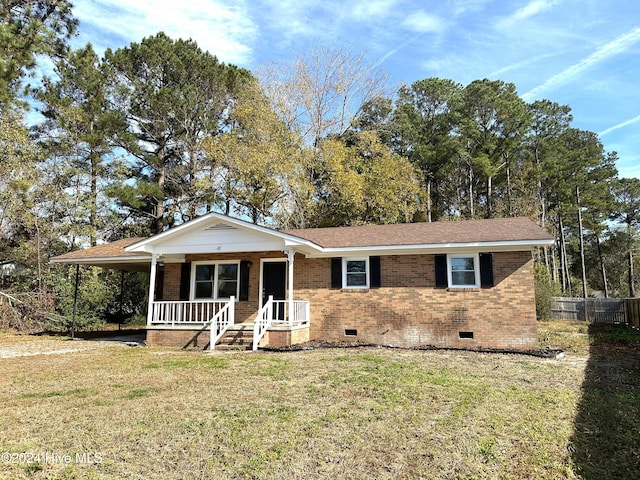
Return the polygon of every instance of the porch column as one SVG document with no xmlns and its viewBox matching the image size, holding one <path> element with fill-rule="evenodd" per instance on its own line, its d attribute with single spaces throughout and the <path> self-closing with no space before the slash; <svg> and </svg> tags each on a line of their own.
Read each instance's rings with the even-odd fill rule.
<svg viewBox="0 0 640 480">
<path fill-rule="evenodd" d="M 294 261 L 295 253 L 292 249 L 287 251 L 288 261 L 288 288 L 289 318 L 288 320 L 291 325 L 293 320 L 294 304 L 294 295 L 293 291 L 294 287 Z"/>
<path fill-rule="evenodd" d="M 151 259 L 150 278 L 150 282 L 148 294 L 148 302 L 147 325 L 151 325 L 153 316 L 153 307 L 155 295 L 156 274 L 157 268 L 157 254 L 153 253 Z"/>
</svg>

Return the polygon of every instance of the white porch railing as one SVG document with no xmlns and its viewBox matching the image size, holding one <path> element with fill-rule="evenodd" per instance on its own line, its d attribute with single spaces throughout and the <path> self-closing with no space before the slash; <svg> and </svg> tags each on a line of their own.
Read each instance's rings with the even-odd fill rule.
<svg viewBox="0 0 640 480">
<path fill-rule="evenodd" d="M 193 324 L 203 324 L 211 322 L 221 309 L 227 305 L 230 301 L 154 301 L 151 319 L 151 325 L 168 325 Z"/>
<path fill-rule="evenodd" d="M 210 326 L 210 350 L 214 350 L 217 342 L 234 322 L 235 310 L 235 298 L 232 296 L 227 304 L 218 311 L 211 321 Z"/>
<path fill-rule="evenodd" d="M 274 300 L 271 295 L 258 313 L 254 321 L 253 351 L 257 350 L 260 341 L 272 324 L 283 325 L 308 325 L 310 317 L 310 303 L 306 301 L 295 300 L 292 302 L 288 300 Z"/>
</svg>

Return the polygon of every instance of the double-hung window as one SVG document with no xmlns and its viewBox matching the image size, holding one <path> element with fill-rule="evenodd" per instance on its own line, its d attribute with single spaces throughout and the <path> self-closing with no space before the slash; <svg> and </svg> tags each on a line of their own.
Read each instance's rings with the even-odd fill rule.
<svg viewBox="0 0 640 480">
<path fill-rule="evenodd" d="M 479 256 L 476 254 L 461 255 L 447 255 L 448 269 L 448 283 L 451 288 L 480 288 Z"/>
<path fill-rule="evenodd" d="M 206 262 L 198 263 L 194 262 L 193 286 L 192 290 L 194 299 L 228 299 L 232 296 L 238 298 L 239 274 L 239 262 L 220 262 L 212 263 Z"/>
<path fill-rule="evenodd" d="M 344 288 L 369 288 L 369 258 L 359 258 L 355 259 L 347 258 L 343 258 L 343 284 Z"/>
</svg>

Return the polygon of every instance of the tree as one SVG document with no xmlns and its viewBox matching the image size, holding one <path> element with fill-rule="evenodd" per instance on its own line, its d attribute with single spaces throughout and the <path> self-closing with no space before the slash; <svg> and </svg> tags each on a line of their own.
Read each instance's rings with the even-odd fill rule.
<svg viewBox="0 0 640 480">
<path fill-rule="evenodd" d="M 634 278 L 634 264 L 633 249 L 636 231 L 640 221 L 640 179 L 634 178 L 621 178 L 612 184 L 612 190 L 616 203 L 616 205 L 613 217 L 624 223 L 626 227 L 627 245 L 627 277 L 629 296 L 633 298 L 636 294 Z"/>
<path fill-rule="evenodd" d="M 367 103 L 380 97 L 385 97 L 387 73 L 381 69 L 373 67 L 366 61 L 364 52 L 356 53 L 350 50 L 317 46 L 303 54 L 298 53 L 292 63 L 283 65 L 270 64 L 259 75 L 262 85 L 275 110 L 287 126 L 299 132 L 311 146 L 318 146 L 321 140 L 329 135 L 342 135 L 352 124 L 353 120 Z"/>
<path fill-rule="evenodd" d="M 354 132 L 346 137 L 347 141 L 337 138 L 328 138 L 321 143 L 319 152 L 322 168 L 318 170 L 318 194 L 314 222 L 311 226 L 333 226 L 411 222 L 418 208 L 420 187 L 416 170 L 407 159 L 396 154 L 379 141 L 375 132 Z"/>
<path fill-rule="evenodd" d="M 212 137 L 204 143 L 204 148 L 211 162 L 210 168 L 222 179 L 221 197 L 224 201 L 226 214 L 233 212 L 242 216 L 248 215 L 254 223 L 271 222 L 286 223 L 290 213 L 290 205 L 287 198 L 301 188 L 300 182 L 301 160 L 304 156 L 302 141 L 286 127 L 271 108 L 259 85 L 255 80 L 246 84 L 229 110 L 229 121 L 231 128 L 216 137 Z"/>
<path fill-rule="evenodd" d="M 77 21 L 72 15 L 72 4 L 66 0 L 4 0 L 0 6 L 0 71 L 0 105 L 4 104 L 13 100 L 18 92 L 21 81 L 26 74 L 35 67 L 37 55 L 45 55 L 56 58 L 63 56 L 67 47 L 66 41 L 76 32 Z"/>
<path fill-rule="evenodd" d="M 447 198 L 451 197 L 446 190 L 446 170 L 450 168 L 459 148 L 457 138 L 452 134 L 458 123 L 457 108 L 463 86 L 450 80 L 434 78 L 414 82 L 410 87 L 404 86 L 400 88 L 393 117 L 393 132 L 392 143 L 396 152 L 407 157 L 421 171 L 421 181 L 426 193 L 426 220 L 431 221 L 437 219 L 443 215 L 447 208 Z"/>
<path fill-rule="evenodd" d="M 27 208 L 24 204 L 29 202 L 30 193 L 33 184 L 37 182 L 38 176 L 36 169 L 37 149 L 29 139 L 28 130 L 24 124 L 20 113 L 14 108 L 6 106 L 0 110 L 0 250 L 5 258 L 14 258 L 15 250 L 24 238 L 25 228 L 25 212 Z"/>
<path fill-rule="evenodd" d="M 577 219 L 578 208 L 583 209 L 587 223 L 587 229 L 600 233 L 604 219 L 602 212 L 609 212 L 611 196 L 609 186 L 618 173 L 615 167 L 616 154 L 605 154 L 603 146 L 595 133 L 568 127 L 557 139 L 557 160 L 553 166 L 553 175 L 549 175 L 548 182 L 550 189 L 550 207 L 554 212 L 559 224 L 558 231 L 561 242 L 560 251 L 561 272 L 563 276 L 563 287 L 569 289 L 569 265 L 566 250 L 565 234 L 571 234 L 569 230 L 565 231 L 566 218 Z M 576 188 L 580 191 L 580 206 L 576 201 Z M 574 229 L 573 233 L 578 236 L 584 233 Z M 583 262 L 574 263 L 582 270 Z"/>
<path fill-rule="evenodd" d="M 73 189 L 76 200 L 73 223 L 76 235 L 86 235 L 91 245 L 96 245 L 99 232 L 106 227 L 104 220 L 106 214 L 102 204 L 109 203 L 102 192 L 107 180 L 108 158 L 112 151 L 109 139 L 112 134 L 125 128 L 122 118 L 110 109 L 107 88 L 107 72 L 90 44 L 82 49 L 72 52 L 56 65 L 57 81 L 45 77 L 43 87 L 35 93 L 44 106 L 42 112 L 46 120 L 37 130 L 44 145 L 55 158 L 56 162 L 63 161 L 65 166 L 61 173 L 68 183 L 61 188 L 62 193 Z"/>
<path fill-rule="evenodd" d="M 300 179 L 301 188 L 295 192 L 292 205 L 296 209 L 290 213 L 287 223 L 292 227 L 305 228 L 315 223 L 315 209 L 318 199 L 322 197 L 323 160 L 321 152 L 322 143 L 327 137 L 339 138 L 356 125 L 356 119 L 366 105 L 370 106 L 380 98 L 386 98 L 386 72 L 369 64 L 365 59 L 366 54 L 318 46 L 303 54 L 298 54 L 292 63 L 280 65 L 270 64 L 259 75 L 260 81 L 273 109 L 286 126 L 303 139 L 308 147 Z"/>
<path fill-rule="evenodd" d="M 469 171 L 469 189 L 474 188 L 474 179 L 478 178 L 485 183 L 484 202 L 486 218 L 494 217 L 494 189 L 499 188 L 508 204 L 511 200 L 510 172 L 524 135 L 528 128 L 530 121 L 529 112 L 524 102 L 517 94 L 514 84 L 485 79 L 473 81 L 463 89 L 459 112 L 460 116 L 459 134 L 465 157 L 468 161 Z M 474 193 L 469 191 L 469 216 L 475 217 Z M 494 186 L 496 175 L 505 172 L 504 183 Z"/>
<path fill-rule="evenodd" d="M 251 76 L 246 70 L 219 62 L 215 56 L 203 51 L 191 40 L 172 40 L 162 32 L 116 51 L 106 50 L 105 59 L 113 74 L 112 99 L 114 106 L 126 120 L 127 130 L 114 136 L 114 142 L 128 153 L 128 163 L 122 184 L 113 190 L 123 207 L 139 217 L 151 218 L 151 232 L 159 232 L 165 227 L 194 217 L 216 201 L 214 188 L 198 189 L 198 179 L 207 177 L 208 173 L 201 142 L 206 138 L 218 135 L 228 127 L 227 115 L 237 93 Z"/>
</svg>

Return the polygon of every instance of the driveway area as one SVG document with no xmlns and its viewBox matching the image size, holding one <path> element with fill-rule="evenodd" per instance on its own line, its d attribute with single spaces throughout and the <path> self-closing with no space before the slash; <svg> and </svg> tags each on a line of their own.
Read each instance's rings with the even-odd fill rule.
<svg viewBox="0 0 640 480">
<path fill-rule="evenodd" d="M 39 338 L 38 336 L 28 335 L 4 337 L 0 334 L 0 358 L 8 358 L 23 357 L 39 355 L 56 355 L 72 353 L 90 350 L 100 349 L 113 344 L 120 344 L 124 346 L 137 346 L 144 345 L 144 334 L 137 333 L 132 335 L 128 335 L 113 331 L 113 335 L 92 339 L 77 339 L 73 340 L 66 338 L 59 338 L 48 336 Z"/>
</svg>

